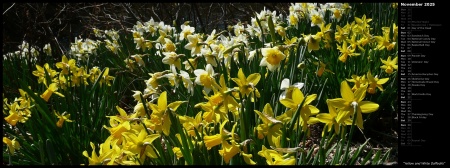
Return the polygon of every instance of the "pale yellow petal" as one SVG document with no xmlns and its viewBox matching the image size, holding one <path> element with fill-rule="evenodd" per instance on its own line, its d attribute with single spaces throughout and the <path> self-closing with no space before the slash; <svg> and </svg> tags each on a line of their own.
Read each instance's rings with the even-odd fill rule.
<svg viewBox="0 0 450 168">
<path fill-rule="evenodd" d="M 379 106 L 378 104 L 373 102 L 367 101 L 363 101 L 359 103 L 359 107 L 360 107 L 362 111 L 360 112 L 365 113 L 370 113 L 375 111 L 378 110 Z"/>
</svg>

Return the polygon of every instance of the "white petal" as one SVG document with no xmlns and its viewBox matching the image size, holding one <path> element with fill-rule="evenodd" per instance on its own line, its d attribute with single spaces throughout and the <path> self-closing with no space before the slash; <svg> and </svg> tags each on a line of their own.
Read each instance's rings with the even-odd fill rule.
<svg viewBox="0 0 450 168">
<path fill-rule="evenodd" d="M 281 90 L 285 90 L 285 89 L 289 88 L 290 84 L 290 80 L 288 78 L 284 78 L 281 83 L 281 87 L 280 88 Z"/>
<path fill-rule="evenodd" d="M 304 85 L 304 83 L 298 82 L 296 83 L 294 83 L 293 86 L 298 88 L 301 89 Z"/>
</svg>

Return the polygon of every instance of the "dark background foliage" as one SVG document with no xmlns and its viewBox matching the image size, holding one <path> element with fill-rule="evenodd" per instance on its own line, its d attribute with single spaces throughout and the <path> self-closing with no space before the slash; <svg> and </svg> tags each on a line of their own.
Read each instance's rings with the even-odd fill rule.
<svg viewBox="0 0 450 168">
<path fill-rule="evenodd" d="M 240 21 L 244 22 L 248 21 L 258 13 L 265 8 L 272 11 L 276 11 L 284 16 L 288 15 L 290 3 L 3 3 L 3 45 L 2 52 L 4 53 L 16 51 L 18 46 L 24 41 L 28 42 L 32 46 L 36 46 L 42 49 L 45 44 L 51 43 L 53 50 L 53 56 L 58 59 L 65 51 L 69 50 L 70 43 L 74 41 L 75 37 L 88 38 L 93 36 L 92 28 L 97 28 L 103 30 L 107 30 L 112 29 L 120 31 L 124 31 L 128 28 L 132 28 L 137 21 L 146 22 L 152 18 L 157 22 L 163 21 L 166 24 L 173 25 L 177 28 L 186 21 L 190 21 L 190 25 L 196 28 L 196 32 L 204 32 L 209 33 L 214 29 L 226 29 L 228 25 L 234 25 Z"/>
</svg>

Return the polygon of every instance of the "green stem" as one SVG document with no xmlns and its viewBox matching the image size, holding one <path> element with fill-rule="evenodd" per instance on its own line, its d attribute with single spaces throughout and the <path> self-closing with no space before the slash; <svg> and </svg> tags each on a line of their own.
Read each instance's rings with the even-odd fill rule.
<svg viewBox="0 0 450 168">
<path fill-rule="evenodd" d="M 353 119 L 351 128 L 349 138 L 347 141 L 345 153 L 343 162 L 344 161 L 346 161 L 348 156 L 349 150 L 349 145 L 352 138 L 355 127 L 355 122 L 357 118 L 357 105 L 355 106 L 354 107 Z"/>
</svg>

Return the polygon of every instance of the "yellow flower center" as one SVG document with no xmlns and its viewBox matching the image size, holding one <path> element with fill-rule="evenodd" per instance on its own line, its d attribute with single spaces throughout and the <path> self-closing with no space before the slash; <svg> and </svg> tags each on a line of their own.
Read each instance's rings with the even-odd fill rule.
<svg viewBox="0 0 450 168">
<path fill-rule="evenodd" d="M 204 73 L 206 74 L 202 74 L 200 77 L 200 82 L 206 87 L 210 87 L 212 83 L 212 79 L 211 78 L 208 74 Z"/>
<path fill-rule="evenodd" d="M 166 43 L 165 48 L 166 51 L 169 52 L 175 52 L 176 49 L 174 44 L 172 43 Z"/>
<path fill-rule="evenodd" d="M 388 66 L 385 71 L 386 73 L 390 74 L 394 71 L 393 70 L 392 66 Z"/>
<path fill-rule="evenodd" d="M 296 25 L 298 22 L 298 20 L 294 15 L 290 15 L 290 16 L 289 20 L 290 18 L 290 22 L 292 25 Z"/>
<path fill-rule="evenodd" d="M 339 10 L 335 10 L 334 13 L 335 18 L 341 18 L 341 15 Z"/>
<path fill-rule="evenodd" d="M 322 22 L 322 18 L 320 16 L 316 15 L 313 16 L 311 21 L 313 21 L 311 22 L 315 24 L 315 25 L 323 23 Z"/>
<path fill-rule="evenodd" d="M 278 65 L 281 61 L 282 58 L 280 54 L 278 52 L 280 51 L 272 50 L 270 51 L 269 52 L 269 53 L 266 59 L 267 62 L 272 65 Z"/>
</svg>

